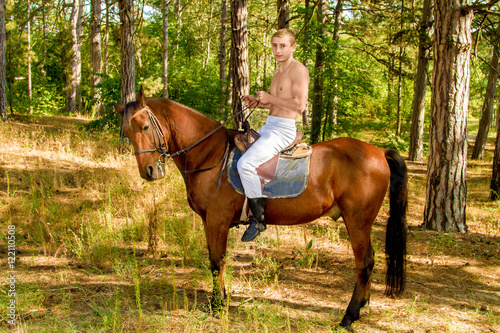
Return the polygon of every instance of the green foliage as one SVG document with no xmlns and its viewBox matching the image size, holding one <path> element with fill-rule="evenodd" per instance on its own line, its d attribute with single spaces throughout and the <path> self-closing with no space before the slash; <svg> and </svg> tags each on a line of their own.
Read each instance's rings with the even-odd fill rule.
<svg viewBox="0 0 500 333">
<path fill-rule="evenodd" d="M 390 132 L 384 139 L 378 139 L 374 141 L 374 145 L 375 144 L 380 147 L 397 150 L 401 152 L 405 152 L 409 150 L 409 141 L 405 140 L 403 137 L 395 135 L 395 133 L 394 132 Z"/>
<path fill-rule="evenodd" d="M 322 139 L 326 140 L 341 135 L 356 135 L 366 129 L 367 119 L 377 122 L 383 128 L 395 131 L 396 123 L 398 73 L 400 64 L 403 80 L 401 107 L 402 138 L 408 137 L 410 132 L 413 92 L 413 75 L 415 71 L 422 2 L 406 3 L 383 1 L 376 6 L 369 3 L 345 3 L 341 17 L 340 36 L 338 43 L 332 40 L 334 3 L 328 3 L 327 13 L 326 38 L 319 38 L 314 1 L 306 9 L 303 1 L 292 0 L 290 4 L 290 29 L 301 33 L 298 39 L 296 58 L 308 64 L 312 80 L 316 75 L 314 68 L 315 54 L 318 44 L 326 53 L 323 98 Z M 7 74 L 9 106 L 13 113 L 27 113 L 30 109 L 27 78 L 28 63 L 31 58 L 33 89 L 31 107 L 34 113 L 46 115 L 65 114 L 71 44 L 69 29 L 70 4 L 63 2 L 31 2 L 31 51 L 28 53 L 27 22 L 27 3 L 23 0 L 8 0 L 6 5 L 7 15 Z M 229 112 L 228 93 L 223 93 L 219 75 L 219 36 L 221 8 L 218 1 L 198 0 L 169 3 L 168 88 L 170 98 L 219 119 L 220 107 Z M 109 26 L 106 28 L 106 8 L 102 12 L 102 38 L 109 27 L 107 54 L 107 73 L 102 73 L 101 100 L 97 101 L 92 95 L 90 62 L 89 5 L 84 8 L 82 43 L 82 115 L 91 116 L 95 105 L 102 103 L 107 107 L 104 113 L 87 127 L 91 131 L 118 131 L 119 121 L 111 105 L 120 101 L 120 25 L 117 7 L 114 3 L 109 9 Z M 163 88 L 162 79 L 162 0 L 150 0 L 135 3 L 136 26 L 135 37 L 137 89 L 142 84 L 148 96 L 161 96 Z M 250 94 L 262 89 L 268 90 L 273 72 L 277 65 L 271 53 L 270 37 L 276 29 L 275 1 L 267 0 L 248 2 Z M 495 20 L 485 21 L 477 17 L 474 22 L 474 46 L 471 71 L 470 114 L 479 116 L 487 74 L 490 70 L 488 63 L 495 40 L 492 33 Z M 226 30 L 226 79 L 230 78 L 229 68 L 231 29 Z M 389 139 L 387 145 L 404 148 L 404 139 Z M 42 18 L 41 4 L 45 5 L 45 30 Z M 337 111 L 336 124 L 332 113 L 334 107 Z M 102 57 L 106 47 L 103 42 Z M 313 94 L 310 88 L 310 101 Z"/>
</svg>

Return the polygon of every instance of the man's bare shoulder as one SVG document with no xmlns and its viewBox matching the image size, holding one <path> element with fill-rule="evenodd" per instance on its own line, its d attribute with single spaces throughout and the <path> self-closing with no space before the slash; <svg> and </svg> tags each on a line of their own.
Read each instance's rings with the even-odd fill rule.
<svg viewBox="0 0 500 333">
<path fill-rule="evenodd" d="M 292 73 L 295 78 L 299 78 L 302 79 L 306 77 L 309 78 L 309 73 L 308 68 L 299 61 L 297 60 L 295 60 L 292 65 L 291 70 Z"/>
</svg>

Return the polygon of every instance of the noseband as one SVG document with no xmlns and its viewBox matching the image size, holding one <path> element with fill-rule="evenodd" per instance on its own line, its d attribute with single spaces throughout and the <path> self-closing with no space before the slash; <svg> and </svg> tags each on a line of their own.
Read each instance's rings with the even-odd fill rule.
<svg viewBox="0 0 500 333">
<path fill-rule="evenodd" d="M 156 116 L 152 112 L 148 107 L 146 110 L 148 117 L 150 121 L 150 125 L 152 128 L 153 135 L 153 139 L 155 147 L 154 149 L 137 150 L 134 152 L 136 156 L 137 155 L 144 153 L 156 152 L 160 153 L 157 163 L 157 167 L 159 168 L 161 172 L 163 177 L 165 176 L 164 171 L 164 166 L 170 157 L 167 151 L 167 147 L 163 130 Z"/>
<path fill-rule="evenodd" d="M 146 109 L 147 114 L 150 121 L 150 125 L 152 126 L 153 136 L 154 143 L 155 147 L 154 149 L 140 150 L 135 151 L 135 156 L 142 153 L 157 152 L 161 154 L 161 156 L 167 156 L 166 147 L 165 136 L 163 131 L 156 116 L 154 115 L 150 109 Z"/>
</svg>

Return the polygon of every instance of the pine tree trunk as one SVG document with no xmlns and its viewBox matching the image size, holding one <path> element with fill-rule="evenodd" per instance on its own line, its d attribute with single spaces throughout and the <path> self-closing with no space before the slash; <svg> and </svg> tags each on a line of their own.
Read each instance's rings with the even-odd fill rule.
<svg viewBox="0 0 500 333">
<path fill-rule="evenodd" d="M 31 5 L 29 0 L 27 2 L 27 15 L 28 17 L 27 28 L 28 56 L 28 67 L 27 79 L 28 81 L 28 95 L 29 109 L 29 113 L 32 114 L 33 113 L 32 98 L 32 80 L 31 59 L 31 17 L 30 19 L 31 11 Z"/>
<path fill-rule="evenodd" d="M 220 112 L 223 113 L 224 111 L 224 106 L 226 103 L 226 94 L 227 90 L 226 81 L 226 31 L 227 9 L 227 0 L 222 0 L 221 3 L 220 28 L 219 37 L 219 83 L 222 96 L 220 100 Z"/>
<path fill-rule="evenodd" d="M 168 91 L 168 48 L 169 50 L 168 41 L 168 31 L 169 25 L 168 27 L 169 0 L 163 0 L 163 53 L 162 59 L 163 69 L 162 73 L 163 93 L 163 98 L 169 98 Z"/>
<path fill-rule="evenodd" d="M 398 81 L 397 104 L 397 108 L 396 131 L 396 136 L 400 137 L 401 133 L 401 124 L 402 102 L 402 87 L 404 83 L 402 68 L 403 57 L 404 53 L 403 38 L 399 38 L 399 55 L 398 60 L 399 64 L 398 73 Z M 404 31 L 404 18 L 403 14 L 404 8 L 404 0 L 401 0 L 400 23 L 400 32 Z"/>
<path fill-rule="evenodd" d="M 175 0 L 175 4 L 174 8 L 175 12 L 175 17 L 177 22 L 176 37 L 174 43 L 174 50 L 176 55 L 179 49 L 179 45 L 181 30 L 182 23 L 182 19 L 183 7 L 182 9 L 180 0 Z"/>
<path fill-rule="evenodd" d="M 72 8 L 71 18 L 70 19 L 71 27 L 72 45 L 71 52 L 72 56 L 70 62 L 70 71 L 71 73 L 69 85 L 69 92 L 67 100 L 67 111 L 72 113 L 81 111 L 81 42 L 80 38 L 81 34 L 81 27 L 83 4 L 80 0 L 74 0 Z"/>
<path fill-rule="evenodd" d="M 473 159 L 483 159 L 484 150 L 487 140 L 488 134 L 493 117 L 495 93 L 500 69 L 500 65 L 498 51 L 498 43 L 494 44 L 492 58 L 490 64 L 490 71 L 488 77 L 488 82 L 482 107 L 482 113 L 479 125 L 479 127 L 475 142 L 471 157 Z M 497 35 L 500 35 L 500 23 L 497 23 Z M 493 38 L 497 41 L 500 41 L 500 38 Z"/>
<path fill-rule="evenodd" d="M 7 94 L 6 71 L 6 42 L 5 19 L 5 0 L 0 0 L 0 114 L 2 121 L 7 121 L 8 117 L 7 104 Z"/>
<path fill-rule="evenodd" d="M 91 12 L 90 35 L 90 56 L 92 74 L 91 72 L 90 82 L 92 90 L 92 97 L 95 102 L 92 113 L 96 116 L 100 116 L 103 110 L 103 105 L 101 102 L 101 94 L 99 85 L 101 82 L 101 0 L 91 0 Z"/>
<path fill-rule="evenodd" d="M 307 26 L 308 19 L 309 18 L 305 17 L 305 21 L 304 23 L 305 27 L 303 32 L 305 36 L 305 38 L 303 38 L 302 44 L 302 48 L 304 52 L 304 54 L 308 54 L 309 46 L 309 29 Z M 308 128 L 309 124 L 309 103 L 307 103 L 304 111 L 302 114 L 302 121 L 304 129 L 305 130 Z M 305 56 L 303 62 L 304 66 L 309 70 L 309 62 L 307 56 Z M 305 6 L 307 14 L 309 12 L 310 4 L 310 0 L 305 0 Z"/>
<path fill-rule="evenodd" d="M 324 13 L 324 5 L 323 0 L 318 0 L 319 2 L 317 6 L 317 19 L 319 23 L 319 27 L 318 36 L 320 36 L 320 40 L 316 47 L 316 55 L 314 72 L 313 95 L 312 111 L 311 132 L 311 143 L 313 144 L 318 142 L 320 137 L 321 127 L 323 115 L 323 85 L 325 66 L 325 54 L 322 40 L 325 34 L 325 23 L 326 21 Z"/>
<path fill-rule="evenodd" d="M 338 0 L 334 12 L 334 25 L 333 38 L 336 56 L 338 57 L 339 46 L 340 30 L 340 20 L 343 9 L 344 0 Z M 331 114 L 332 127 L 334 126 L 336 127 L 338 123 L 338 73 L 337 66 L 335 66 L 334 71 L 335 73 L 333 87 L 333 94 L 332 101 L 333 99 Z"/>
<path fill-rule="evenodd" d="M 109 43 L 109 39 L 110 21 L 109 17 L 111 4 L 110 5 L 109 0 L 105 0 L 105 6 L 106 10 L 105 21 L 106 26 L 105 28 L 103 42 L 104 49 L 102 59 L 102 73 L 107 75 L 108 71 L 108 63 Z"/>
<path fill-rule="evenodd" d="M 232 33 L 231 62 L 232 92 L 232 103 L 233 113 L 236 113 L 242 110 L 242 97 L 249 94 L 249 75 L 248 52 L 247 10 L 247 0 L 231 0 L 231 19 Z M 242 129 L 243 121 L 248 113 L 246 112 L 235 119 L 233 124 L 235 129 Z"/>
<path fill-rule="evenodd" d="M 119 5 L 121 26 L 121 103 L 125 105 L 130 102 L 135 100 L 135 52 L 133 40 L 134 36 L 134 9 L 132 0 L 119 0 L 118 5 Z"/>
<path fill-rule="evenodd" d="M 497 110 L 497 121 L 496 125 L 497 131 L 496 137 L 495 148 L 493 163 L 493 167 L 492 178 L 490 186 L 490 198 L 493 200 L 500 200 L 500 101 L 499 99 Z"/>
<path fill-rule="evenodd" d="M 40 72 L 43 77 L 47 76 L 46 75 L 45 65 L 46 61 L 47 47 L 47 41 L 46 26 L 47 28 L 46 19 L 46 6 L 47 0 L 42 0 L 42 33 L 43 37 L 42 42 L 42 59 L 40 63 Z"/>
<path fill-rule="evenodd" d="M 428 77 L 428 65 L 430 57 L 431 42 L 430 37 L 430 30 L 432 26 L 431 19 L 431 0 L 424 0 L 423 9 L 423 15 L 421 21 L 419 33 L 419 49 L 417 69 L 414 84 L 414 97 L 412 107 L 412 123 L 409 154 L 409 160 L 414 161 L 419 161 L 423 160 L 423 142 L 425 111 L 425 99 Z"/>
<path fill-rule="evenodd" d="M 428 229 L 442 231 L 457 230 L 461 232 L 467 232 L 466 218 L 466 197 L 467 193 L 466 178 L 467 152 L 467 123 L 470 75 L 470 53 L 472 42 L 471 31 L 472 12 L 462 14 L 461 7 L 467 4 L 467 0 L 436 0 L 435 8 L 434 65 L 430 131 L 429 159 L 427 174 L 427 193 L 423 227 Z"/>
<path fill-rule="evenodd" d="M 278 29 L 289 28 L 289 0 L 277 0 L 277 7 L 278 25 Z"/>
</svg>

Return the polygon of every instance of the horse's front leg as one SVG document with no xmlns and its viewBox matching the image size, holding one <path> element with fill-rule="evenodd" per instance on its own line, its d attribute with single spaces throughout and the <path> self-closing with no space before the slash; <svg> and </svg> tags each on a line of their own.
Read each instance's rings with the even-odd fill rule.
<svg viewBox="0 0 500 333">
<path fill-rule="evenodd" d="M 212 310 L 217 312 L 223 310 L 226 297 L 226 293 L 224 281 L 225 264 L 225 259 L 230 222 L 229 219 L 221 219 L 221 217 L 211 217 L 208 213 L 204 225 L 209 253 L 210 264 L 213 280 L 213 293 L 211 303 Z"/>
</svg>

